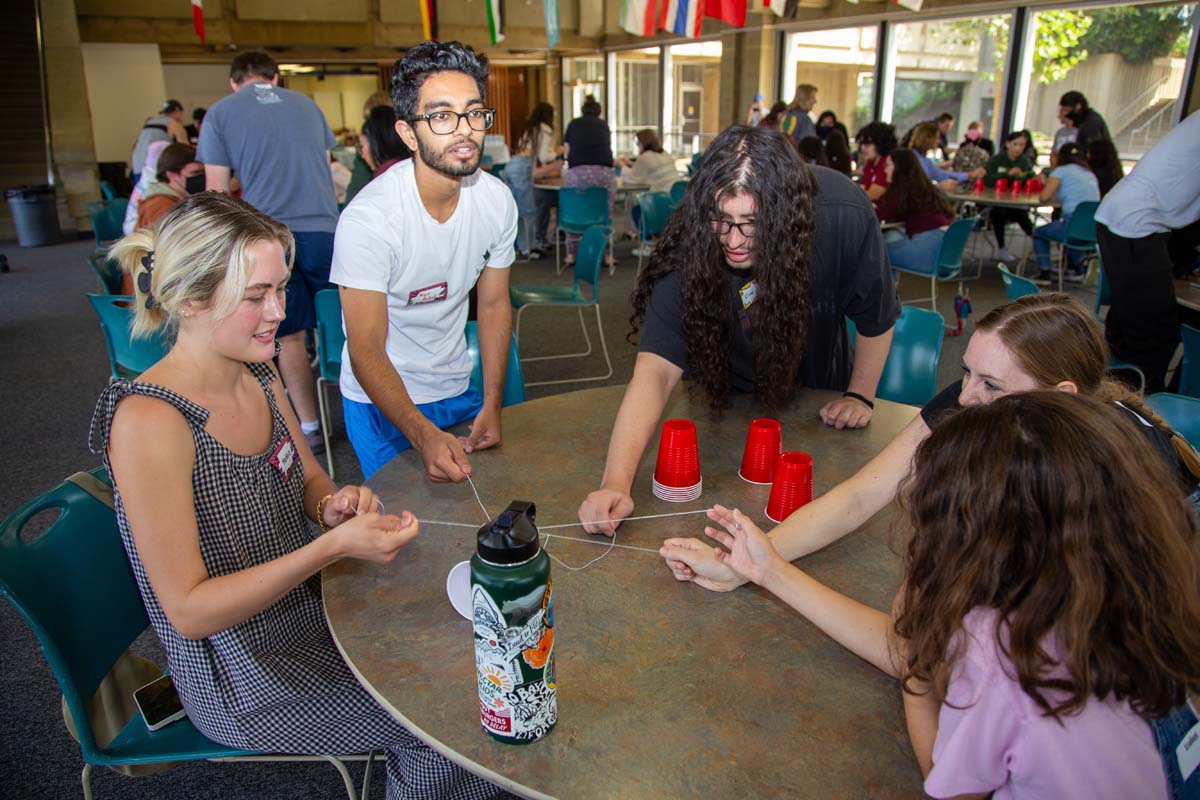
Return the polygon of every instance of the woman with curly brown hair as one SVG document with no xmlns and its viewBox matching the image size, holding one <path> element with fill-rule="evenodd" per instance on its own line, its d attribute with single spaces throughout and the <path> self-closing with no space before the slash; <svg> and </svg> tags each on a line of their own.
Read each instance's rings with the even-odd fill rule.
<svg viewBox="0 0 1200 800">
<path fill-rule="evenodd" d="M 736 510 L 721 517 L 711 535 L 730 549 L 720 560 L 785 601 L 849 650 L 900 681 L 910 742 L 931 797 L 1060 798 L 1175 798 L 1190 773 L 1176 750 L 1196 721 L 1186 693 L 1200 689 L 1200 573 L 1194 548 L 1198 527 L 1191 508 L 1171 486 L 1168 468 L 1118 407 L 1092 398 L 1051 391 L 1018 394 L 962 411 L 939 425 L 918 449 L 902 500 L 914 532 L 904 555 L 906 575 L 889 615 L 836 593 L 787 563 L 752 522 Z"/>
<path fill-rule="evenodd" d="M 731 391 L 756 392 L 768 409 L 785 406 L 801 386 L 845 392 L 821 410 L 822 420 L 836 428 L 865 426 L 869 421 L 878 380 L 890 346 L 892 327 L 899 310 L 876 218 L 867 199 L 848 179 L 829 169 L 805 166 L 787 140 L 769 129 L 734 126 L 715 138 L 633 293 L 632 335 L 641 332 L 640 353 L 614 425 L 602 487 L 585 500 L 578 513 L 590 532 L 612 533 L 610 520 L 628 515 L 633 509 L 630 489 L 636 468 L 674 386 L 685 376 L 706 394 L 714 411 L 723 408 Z M 844 321 L 847 315 L 856 323 L 860 337 L 852 365 Z"/>
</svg>

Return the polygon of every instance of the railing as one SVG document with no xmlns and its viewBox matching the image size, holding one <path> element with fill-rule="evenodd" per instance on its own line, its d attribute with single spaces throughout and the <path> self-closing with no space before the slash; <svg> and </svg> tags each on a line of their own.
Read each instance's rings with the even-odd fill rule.
<svg viewBox="0 0 1200 800">
<path fill-rule="evenodd" d="M 1139 134 L 1143 135 L 1145 144 L 1150 144 L 1150 130 L 1153 126 L 1157 131 L 1161 131 L 1162 127 L 1162 118 L 1166 113 L 1174 111 L 1177 100 L 1167 102 L 1145 122 L 1130 132 L 1128 141 L 1130 147 L 1133 147 Z"/>
<path fill-rule="evenodd" d="M 1154 102 L 1154 98 L 1165 83 L 1172 79 L 1172 71 L 1168 70 L 1166 74 L 1145 89 L 1123 107 L 1116 115 L 1108 118 L 1118 120 L 1133 119 Z"/>
</svg>

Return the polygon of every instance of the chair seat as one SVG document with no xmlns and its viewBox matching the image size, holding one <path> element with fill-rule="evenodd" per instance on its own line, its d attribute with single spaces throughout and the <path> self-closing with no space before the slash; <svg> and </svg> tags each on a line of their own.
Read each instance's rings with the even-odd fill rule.
<svg viewBox="0 0 1200 800">
<path fill-rule="evenodd" d="M 931 277 L 931 270 L 911 267 L 901 267 L 893 265 L 893 270 L 926 277 Z M 949 279 L 957 276 L 961 273 L 961 268 L 953 268 L 940 266 L 938 276 L 939 280 Z"/>
<path fill-rule="evenodd" d="M 260 755 L 259 753 L 232 748 L 213 742 L 202 735 L 187 718 L 155 731 L 149 731 L 140 715 L 135 715 L 107 747 L 103 748 L 98 756 L 87 759 L 90 763 L 107 766 L 116 765 L 152 763 Z"/>
<path fill-rule="evenodd" d="M 574 286 L 516 286 L 510 288 L 510 298 L 513 308 L 520 308 L 525 305 L 536 304 L 586 305 L 593 305 L 592 301 L 588 299 Z"/>
</svg>

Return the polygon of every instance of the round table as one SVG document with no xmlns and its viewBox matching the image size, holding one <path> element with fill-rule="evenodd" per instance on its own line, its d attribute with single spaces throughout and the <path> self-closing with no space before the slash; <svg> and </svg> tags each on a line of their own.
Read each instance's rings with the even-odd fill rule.
<svg viewBox="0 0 1200 800">
<path fill-rule="evenodd" d="M 553 564 L 559 723 L 544 740 L 521 747 L 489 739 L 479 722 L 471 623 L 456 614 L 444 593 L 448 569 L 474 552 L 475 529 L 432 524 L 432 519 L 481 525 L 486 519 L 468 484 L 431 484 L 415 451 L 408 451 L 386 466 L 369 481 L 393 513 L 407 507 L 423 520 L 420 536 L 386 566 L 347 559 L 323 570 L 326 614 L 337 645 L 362 684 L 412 732 L 454 762 L 524 797 L 786 797 L 893 798 L 922 796 L 920 774 L 908 744 L 898 683 L 838 645 L 773 596 L 751 585 L 723 595 L 675 580 L 658 554 L 617 548 L 585 571 L 573 572 Z M 504 409 L 503 446 L 471 455 L 475 485 L 492 516 L 516 498 L 536 502 L 538 525 L 575 522 L 579 503 L 601 478 L 610 429 L 625 387 L 613 386 L 547 397 Z M 633 490 L 637 516 L 736 504 L 762 525 L 770 487 L 747 484 L 736 476 L 748 422 L 762 411 L 754 399 L 740 395 L 719 421 L 682 386 L 673 394 L 664 418 L 685 417 L 697 424 L 704 485 L 702 498 L 688 505 L 658 501 L 650 492 L 657 437 L 643 458 Z M 815 492 L 827 491 L 871 458 L 915 415 L 915 408 L 880 401 L 866 430 L 837 431 L 821 424 L 816 411 L 835 394 L 807 390 L 780 416 L 784 448 L 813 455 Z M 810 575 L 857 599 L 886 610 L 902 576 L 900 560 L 890 547 L 890 513 L 884 512 L 860 530 L 801 562 Z M 702 535 L 702 514 L 625 522 L 616 543 L 654 549 L 670 536 Z M 551 538 L 546 549 L 571 565 L 581 565 L 604 551 L 598 544 Z M 602 541 L 573 527 L 547 532 Z"/>
</svg>

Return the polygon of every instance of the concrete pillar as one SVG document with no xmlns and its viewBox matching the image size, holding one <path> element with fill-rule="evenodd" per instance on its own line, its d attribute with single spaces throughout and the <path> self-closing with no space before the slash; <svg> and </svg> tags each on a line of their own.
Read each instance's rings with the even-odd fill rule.
<svg viewBox="0 0 1200 800">
<path fill-rule="evenodd" d="M 727 31 L 722 34 L 720 123 L 722 129 L 732 124 L 744 123 L 747 110 L 755 95 L 761 93 L 770 99 L 775 93 L 777 51 L 773 32 L 760 30 L 751 32 Z"/>
</svg>

